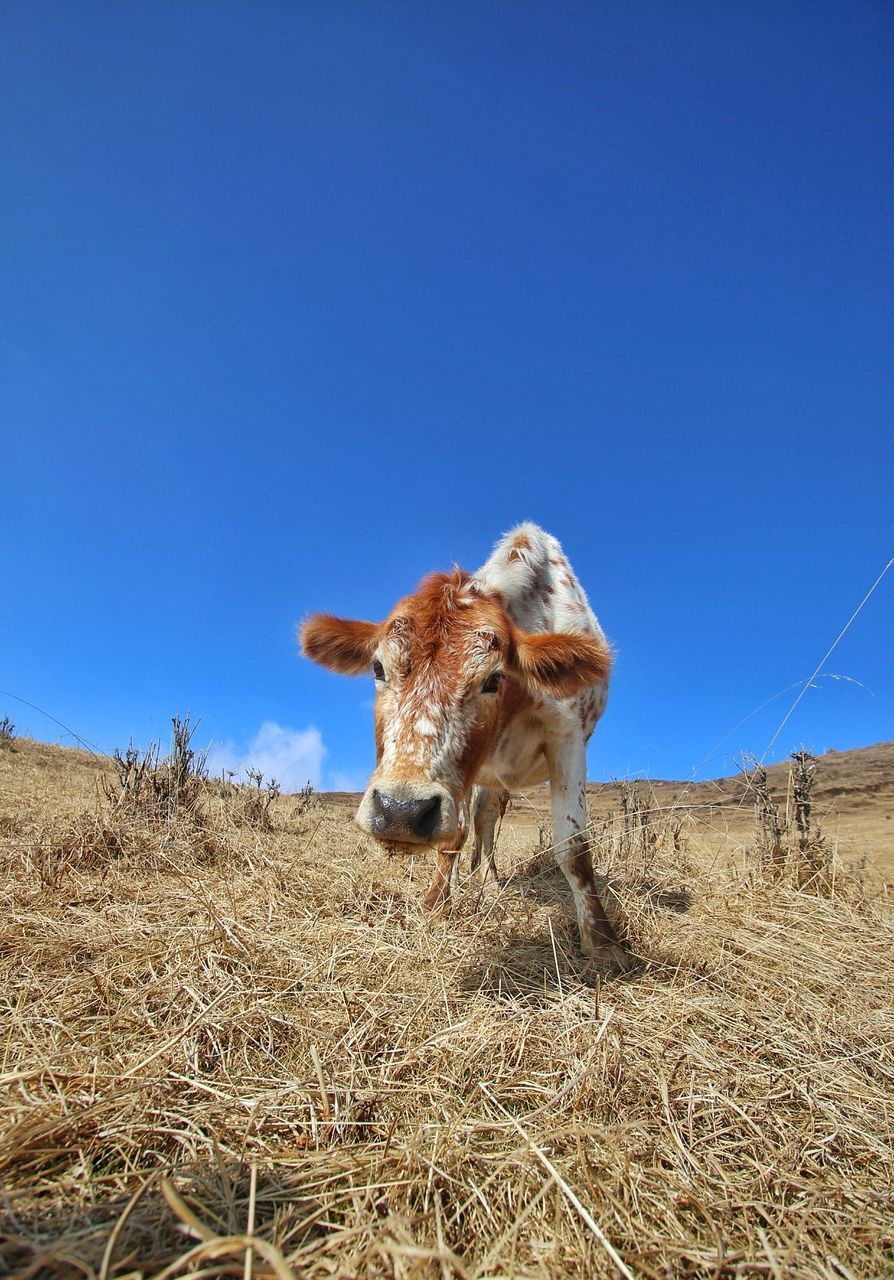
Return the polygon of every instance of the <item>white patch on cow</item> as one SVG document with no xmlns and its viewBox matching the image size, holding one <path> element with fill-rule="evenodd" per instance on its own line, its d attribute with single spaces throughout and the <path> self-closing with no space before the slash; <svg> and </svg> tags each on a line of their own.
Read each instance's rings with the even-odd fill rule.
<svg viewBox="0 0 894 1280">
<path fill-rule="evenodd" d="M 461 785 L 459 766 L 475 716 L 474 708 L 470 705 L 464 707 L 458 704 L 451 706 L 444 717 L 444 726 L 437 740 L 433 745 L 431 760 L 432 777 L 441 780 L 452 789 L 458 789 Z"/>
</svg>

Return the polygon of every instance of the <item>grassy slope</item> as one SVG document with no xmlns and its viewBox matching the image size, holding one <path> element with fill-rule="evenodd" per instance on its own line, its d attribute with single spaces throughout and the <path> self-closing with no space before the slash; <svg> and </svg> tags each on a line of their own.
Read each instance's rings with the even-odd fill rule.
<svg viewBox="0 0 894 1280">
<path fill-rule="evenodd" d="M 604 847 L 614 899 L 643 965 L 628 981 L 603 981 L 579 961 L 565 887 L 533 854 L 532 825 L 520 804 L 504 825 L 498 859 L 516 873 L 495 900 L 461 888 L 450 920 L 432 924 L 419 911 L 425 867 L 380 857 L 348 823 L 345 804 L 322 802 L 308 814 L 284 796 L 272 833 L 248 828 L 212 796 L 201 828 L 187 819 L 156 828 L 114 817 L 97 797 L 95 761 L 84 754 L 22 742 L 15 754 L 0 752 L 0 1037 L 0 1183 L 7 1189 L 0 1247 L 0 1274 L 182 1274 L 191 1249 L 214 1274 L 243 1274 L 245 1226 L 255 1222 L 254 1274 L 318 1276 L 593 1276 L 764 1275 L 844 1277 L 891 1274 L 894 1167 L 894 931 L 885 915 L 845 879 L 832 899 L 768 884 L 738 861 L 715 857 L 695 826 L 678 852 L 668 843 L 641 860 Z"/>
</svg>

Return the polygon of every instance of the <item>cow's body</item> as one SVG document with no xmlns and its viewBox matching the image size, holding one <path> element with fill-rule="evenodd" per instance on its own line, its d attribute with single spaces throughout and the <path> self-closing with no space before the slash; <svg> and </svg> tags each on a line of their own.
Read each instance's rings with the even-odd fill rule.
<svg viewBox="0 0 894 1280">
<path fill-rule="evenodd" d="M 451 871 L 472 819 L 475 829 L 475 861 L 483 855 L 483 875 L 494 876 L 493 833 L 504 792 L 549 780 L 556 858 L 574 894 L 584 952 L 626 966 L 626 955 L 605 915 L 596 890 L 586 834 L 586 743 L 605 707 L 611 658 L 604 634 L 557 540 L 533 524 L 522 524 L 503 537 L 479 572 L 432 575 L 380 624 L 347 622 L 322 615 L 308 620 L 301 635 L 306 654 L 332 669 L 355 674 L 372 667 L 376 674 L 376 768 L 357 814 L 358 824 L 388 845 L 431 845 L 437 850 L 436 872 L 425 902 L 431 908 L 442 906 L 449 896 Z"/>
<path fill-rule="evenodd" d="M 589 634 L 606 644 L 604 634 L 557 540 L 533 524 L 522 525 L 503 537 L 484 566 L 471 579 L 484 594 L 498 596 L 511 621 L 524 632 Z M 568 738 L 587 742 L 605 708 L 609 680 L 602 679 L 563 699 L 535 695 L 527 707 L 507 724 L 478 777 L 479 784 L 512 789 L 527 787 L 550 779 L 549 756 L 556 743 Z"/>
</svg>

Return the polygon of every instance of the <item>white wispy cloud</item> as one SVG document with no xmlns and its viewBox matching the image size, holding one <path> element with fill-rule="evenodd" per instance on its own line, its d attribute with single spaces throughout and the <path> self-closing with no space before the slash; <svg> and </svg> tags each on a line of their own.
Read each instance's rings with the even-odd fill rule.
<svg viewBox="0 0 894 1280">
<path fill-rule="evenodd" d="M 334 770 L 328 772 L 326 785 L 328 790 L 347 792 L 361 792 L 365 790 L 368 782 L 368 772 L 346 771 Z"/>
<path fill-rule="evenodd" d="M 295 729 L 267 720 L 244 750 L 239 750 L 233 741 L 212 744 L 208 758 L 208 765 L 212 774 L 233 771 L 238 780 L 245 780 L 247 769 L 261 770 L 266 781 L 274 777 L 285 792 L 295 792 L 310 781 L 316 789 L 321 786 L 323 774 L 322 767 L 327 751 L 319 730 L 313 726 L 302 729 Z"/>
</svg>

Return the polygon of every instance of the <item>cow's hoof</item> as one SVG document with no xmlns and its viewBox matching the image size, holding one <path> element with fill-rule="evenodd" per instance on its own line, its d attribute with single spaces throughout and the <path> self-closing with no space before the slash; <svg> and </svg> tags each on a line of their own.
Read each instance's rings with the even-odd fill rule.
<svg viewBox="0 0 894 1280">
<path fill-rule="evenodd" d="M 581 946 L 584 953 L 593 964 L 603 972 L 618 974 L 631 972 L 637 966 L 637 960 L 620 944 L 592 944 L 588 946 Z"/>
<path fill-rule="evenodd" d="M 423 901 L 423 910 L 430 917 L 436 920 L 443 918 L 449 913 L 449 900 L 438 894 L 439 895 L 427 895 Z"/>
</svg>

